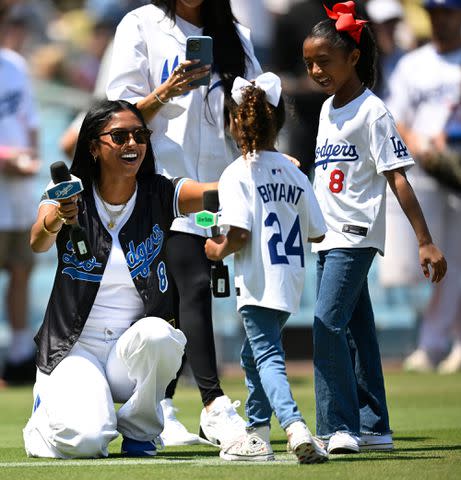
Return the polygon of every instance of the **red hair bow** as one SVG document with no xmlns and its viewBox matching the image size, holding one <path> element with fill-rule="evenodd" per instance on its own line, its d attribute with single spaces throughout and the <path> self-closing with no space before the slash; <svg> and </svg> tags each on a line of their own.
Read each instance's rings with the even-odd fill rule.
<svg viewBox="0 0 461 480">
<path fill-rule="evenodd" d="M 324 5 L 327 14 L 330 19 L 336 20 L 335 26 L 337 30 L 347 32 L 355 41 L 358 45 L 360 43 L 360 39 L 363 26 L 368 21 L 364 20 L 360 20 L 355 18 L 356 13 L 354 1 L 349 1 L 345 2 L 334 4 L 332 11 Z"/>
</svg>

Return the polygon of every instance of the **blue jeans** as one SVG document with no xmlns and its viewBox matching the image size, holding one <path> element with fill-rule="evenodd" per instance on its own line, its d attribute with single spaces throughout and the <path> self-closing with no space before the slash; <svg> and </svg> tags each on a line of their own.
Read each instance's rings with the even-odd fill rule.
<svg viewBox="0 0 461 480">
<path fill-rule="evenodd" d="M 304 421 L 293 398 L 287 376 L 285 364 L 285 355 L 282 344 L 281 335 L 282 329 L 289 317 L 290 313 L 257 306 L 247 305 L 238 310 L 243 320 L 246 336 L 241 352 L 241 363 L 246 375 L 246 383 L 249 393 L 246 403 L 246 411 L 249 427 L 269 426 L 273 411 L 283 429 L 296 421 Z"/>
<path fill-rule="evenodd" d="M 339 430 L 356 435 L 363 433 L 385 434 L 390 432 L 388 413 L 386 402 L 384 382 L 371 302 L 368 289 L 367 275 L 376 252 L 374 248 L 341 248 L 320 252 L 317 264 L 317 298 L 314 323 L 314 362 L 316 405 L 317 436 L 327 438 Z"/>
</svg>

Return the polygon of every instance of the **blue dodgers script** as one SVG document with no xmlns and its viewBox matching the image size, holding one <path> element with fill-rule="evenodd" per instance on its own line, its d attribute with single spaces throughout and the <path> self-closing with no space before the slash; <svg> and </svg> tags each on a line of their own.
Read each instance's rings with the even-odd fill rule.
<svg viewBox="0 0 461 480">
<path fill-rule="evenodd" d="M 102 274 L 94 274 L 90 273 L 93 269 L 102 267 L 101 263 L 97 262 L 94 256 L 89 260 L 83 261 L 79 261 L 75 255 L 72 245 L 72 242 L 69 240 L 66 245 L 66 249 L 71 253 L 65 253 L 62 258 L 64 263 L 72 265 L 72 267 L 65 267 L 62 272 L 63 273 L 69 275 L 73 280 L 77 279 L 82 280 L 99 283 L 102 279 Z"/>
<path fill-rule="evenodd" d="M 127 263 L 130 270 L 130 274 L 133 279 L 140 275 L 144 278 L 147 278 L 150 270 L 150 266 L 160 252 L 162 248 L 164 238 L 164 234 L 157 223 L 152 229 L 153 233 L 136 247 L 132 240 L 129 244 L 129 251 L 126 256 Z"/>
<path fill-rule="evenodd" d="M 323 165 L 323 169 L 326 169 L 328 163 L 338 162 L 343 161 L 347 162 L 351 162 L 355 161 L 359 159 L 359 154 L 358 156 L 356 145 L 348 144 L 329 144 L 326 138 L 325 144 L 321 147 L 317 147 L 315 151 L 315 156 L 316 160 L 321 157 L 321 160 L 315 161 L 315 167 Z"/>
</svg>

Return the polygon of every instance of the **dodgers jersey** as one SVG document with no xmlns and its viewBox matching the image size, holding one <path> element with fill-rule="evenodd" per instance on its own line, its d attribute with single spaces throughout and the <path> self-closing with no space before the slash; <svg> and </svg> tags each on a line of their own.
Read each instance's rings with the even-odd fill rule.
<svg viewBox="0 0 461 480">
<path fill-rule="evenodd" d="M 403 167 L 408 168 L 415 163 L 410 155 L 397 130 L 394 120 L 382 101 L 367 88 L 364 93 L 341 108 L 334 108 L 332 104 L 333 96 L 326 100 L 321 109 L 315 156 L 315 171 L 314 190 L 322 210 L 328 229 L 325 240 L 318 244 L 313 244 L 312 250 L 316 252 L 336 248 L 356 248 L 375 247 L 384 255 L 385 231 L 385 203 L 387 182 L 383 172 Z"/>
<path fill-rule="evenodd" d="M 304 248 L 308 237 L 314 238 L 324 235 L 326 228 L 322 215 L 308 178 L 284 156 L 278 152 L 260 151 L 250 161 L 240 157 L 224 170 L 219 182 L 219 196 L 221 209 L 219 223 L 242 228 L 251 232 L 250 240 L 241 250 L 235 253 L 234 264 L 238 309 L 246 305 L 255 305 L 295 313 L 299 308 L 305 275 L 304 269 L 305 259 Z"/>
</svg>

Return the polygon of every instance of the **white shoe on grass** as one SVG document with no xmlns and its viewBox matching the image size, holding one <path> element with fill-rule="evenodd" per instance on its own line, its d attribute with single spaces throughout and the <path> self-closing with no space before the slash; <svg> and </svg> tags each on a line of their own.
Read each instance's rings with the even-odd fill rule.
<svg viewBox="0 0 461 480">
<path fill-rule="evenodd" d="M 224 395 L 216 398 L 213 403 L 211 410 L 207 412 L 205 407 L 202 410 L 200 420 L 200 436 L 215 445 L 226 445 L 238 438 L 246 434 L 246 423 L 236 410 L 240 405 L 240 401 L 231 402 L 228 396 Z"/>
<path fill-rule="evenodd" d="M 359 437 L 346 432 L 337 432 L 331 436 L 328 442 L 327 452 L 330 454 L 343 454 L 358 453 L 360 449 L 359 444 Z"/>
<path fill-rule="evenodd" d="M 453 346 L 448 356 L 439 364 L 438 368 L 438 372 L 442 374 L 450 374 L 455 373 L 461 371 L 461 343 L 457 342 Z"/>
<path fill-rule="evenodd" d="M 288 439 L 288 444 L 289 450 L 295 454 L 300 464 L 307 464 L 322 463 L 328 460 L 328 455 L 321 441 L 315 438 L 311 433 L 305 424 L 301 421 L 297 421 L 286 427 L 286 432 Z"/>
<path fill-rule="evenodd" d="M 251 428 L 243 435 L 224 445 L 220 452 L 220 457 L 225 460 L 230 461 L 253 461 L 257 462 L 266 461 L 271 461 L 275 460 L 272 448 L 269 440 L 270 436 L 270 426 L 263 426 L 261 427 Z"/>
<path fill-rule="evenodd" d="M 200 437 L 196 434 L 189 432 L 185 426 L 176 418 L 176 413 L 178 409 L 174 407 L 172 399 L 166 398 L 160 402 L 162 407 L 164 419 L 164 428 L 160 436 L 164 445 L 167 446 L 178 446 L 198 444 L 202 443 Z"/>
<path fill-rule="evenodd" d="M 403 365 L 403 369 L 408 372 L 412 372 L 425 373 L 434 371 L 435 366 L 432 360 L 429 355 L 425 350 L 421 349 L 417 349 L 404 360 Z"/>
<path fill-rule="evenodd" d="M 394 449 L 392 434 L 361 434 L 359 443 L 360 451 L 390 451 Z"/>
</svg>

